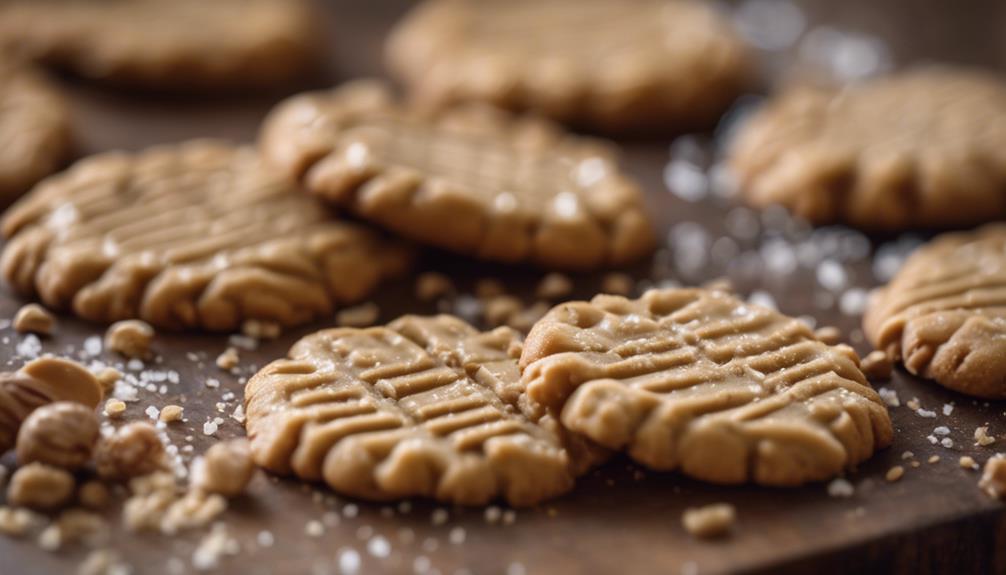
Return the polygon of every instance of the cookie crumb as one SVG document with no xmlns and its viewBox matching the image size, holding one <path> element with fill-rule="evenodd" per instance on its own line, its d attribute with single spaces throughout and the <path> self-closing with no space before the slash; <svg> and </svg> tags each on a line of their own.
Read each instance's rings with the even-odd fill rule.
<svg viewBox="0 0 1006 575">
<path fill-rule="evenodd" d="M 892 467 L 886 472 L 885 477 L 886 482 L 895 482 L 901 479 L 904 475 L 905 471 L 904 467 L 900 465 L 897 465 Z"/>
<path fill-rule="evenodd" d="M 1002 499 L 1006 498 L 1006 455 L 998 454 L 987 460 L 981 477 L 979 483 L 979 487 L 989 496 L 996 499 Z"/>
<path fill-rule="evenodd" d="M 840 330 L 836 327 L 832 326 L 825 326 L 814 331 L 814 337 L 820 341 L 828 345 L 836 345 L 840 343 L 842 335 Z"/>
<path fill-rule="evenodd" d="M 209 448 L 204 455 L 193 462 L 191 475 L 193 487 L 206 492 L 218 494 L 230 498 L 240 495 L 254 476 L 256 466 L 252 459 L 249 442 L 243 438 L 217 443 Z"/>
<path fill-rule="evenodd" d="M 978 426 L 974 432 L 975 445 L 984 447 L 995 443 L 996 439 L 994 436 L 988 434 L 988 426 Z"/>
<path fill-rule="evenodd" d="M 415 287 L 415 295 L 420 301 L 427 302 L 432 301 L 451 294 L 455 291 L 454 285 L 450 278 L 442 273 L 434 272 L 426 272 L 421 274 L 416 278 Z"/>
<path fill-rule="evenodd" d="M 697 508 L 686 509 L 682 516 L 682 522 L 685 528 L 691 535 L 704 539 L 718 538 L 727 535 L 733 528 L 736 522 L 736 510 L 734 506 L 728 503 L 716 503 Z"/>
<path fill-rule="evenodd" d="M 967 469 L 976 470 L 979 468 L 979 464 L 970 456 L 965 455 L 959 458 L 959 466 L 963 469 Z"/>
<path fill-rule="evenodd" d="M 869 353 L 861 362 L 861 370 L 868 379 L 885 381 L 891 378 L 893 367 L 893 363 L 886 353 L 880 350 L 876 350 Z"/>
<path fill-rule="evenodd" d="M 898 407 L 901 405 L 899 396 L 896 391 L 885 387 L 880 387 L 877 391 L 883 401 L 890 407 Z"/>
<path fill-rule="evenodd" d="M 917 411 L 921 409 L 921 402 L 917 397 L 913 397 L 906 403 L 907 407 L 913 411 Z"/>
<path fill-rule="evenodd" d="M 372 325 L 378 320 L 380 313 L 379 307 L 374 302 L 367 302 L 356 306 L 345 308 L 339 311 L 336 316 L 336 322 L 339 327 L 367 327 Z"/>
<path fill-rule="evenodd" d="M 566 297 L 572 293 L 574 287 L 571 279 L 564 274 L 556 272 L 550 272 L 543 277 L 537 285 L 535 293 L 538 299 L 554 301 Z"/>
<path fill-rule="evenodd" d="M 630 296 L 634 288 L 634 279 L 626 273 L 612 272 L 604 275 L 601 281 L 601 292 L 607 294 L 625 296 Z"/>
<path fill-rule="evenodd" d="M 159 416 L 159 420 L 166 423 L 181 421 L 183 416 L 184 410 L 182 406 L 172 404 L 164 407 L 160 412 Z"/>
<path fill-rule="evenodd" d="M 843 478 L 834 478 L 827 486 L 827 492 L 830 497 L 851 497 L 854 493 L 854 487 L 851 482 Z"/>
<path fill-rule="evenodd" d="M 137 359 L 144 359 L 149 356 L 151 343 L 155 334 L 154 329 L 145 321 L 132 319 L 120 321 L 111 325 L 106 332 L 104 342 L 106 348 L 119 353 L 125 357 Z"/>
<path fill-rule="evenodd" d="M 40 510 L 51 510 L 60 508 L 68 502 L 74 493 L 75 483 L 73 476 L 66 470 L 35 462 L 20 467 L 12 475 L 7 491 L 7 502 L 16 506 Z"/>
<path fill-rule="evenodd" d="M 110 492 L 103 482 L 91 480 L 84 483 L 79 487 L 77 494 L 77 499 L 81 505 L 90 509 L 99 510 L 105 508 L 110 499 Z"/>
<path fill-rule="evenodd" d="M 0 506 L 0 533 L 9 537 L 22 537 L 35 530 L 45 523 L 45 517 L 28 509 L 22 508 L 15 508 L 4 506 Z"/>
<path fill-rule="evenodd" d="M 941 458 L 939 455 L 933 455 L 928 458 L 927 462 L 931 464 L 934 464 L 939 462 Z"/>
<path fill-rule="evenodd" d="M 163 468 L 164 462 L 165 448 L 155 428 L 147 422 L 139 421 L 130 423 L 116 430 L 112 435 L 102 438 L 95 451 L 94 461 L 100 477 L 110 479 L 127 479 L 146 475 Z"/>
<path fill-rule="evenodd" d="M 215 362 L 217 367 L 224 370 L 230 370 L 237 366 L 239 362 L 239 353 L 236 347 L 229 347 L 217 357 Z"/>
<path fill-rule="evenodd" d="M 35 303 L 30 303 L 21 307 L 14 316 L 12 325 L 15 331 L 19 333 L 32 333 L 37 335 L 48 336 L 52 334 L 56 326 L 56 317 L 43 307 Z"/>
<path fill-rule="evenodd" d="M 133 571 L 120 557 L 117 553 L 108 549 L 97 549 L 90 552 L 90 553 L 79 566 L 77 575 L 127 575 Z"/>
<path fill-rule="evenodd" d="M 112 367 L 106 367 L 96 374 L 96 377 L 102 388 L 106 396 L 111 394 L 113 391 L 117 382 L 122 379 L 123 375 L 120 371 Z"/>
</svg>

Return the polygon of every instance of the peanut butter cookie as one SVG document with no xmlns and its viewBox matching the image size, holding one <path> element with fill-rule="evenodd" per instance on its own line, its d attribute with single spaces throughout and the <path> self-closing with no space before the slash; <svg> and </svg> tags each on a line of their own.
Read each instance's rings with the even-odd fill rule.
<svg viewBox="0 0 1006 575">
<path fill-rule="evenodd" d="M 193 141 L 132 154 L 109 153 L 82 160 L 65 172 L 45 181 L 3 215 L 2 232 L 8 239 L 0 259 L 0 270 L 9 284 L 22 295 L 38 296 L 52 309 L 71 309 L 85 319 L 107 323 L 136 317 L 162 329 L 236 330 L 247 319 L 267 320 L 284 325 L 298 324 L 331 314 L 335 305 L 363 298 L 381 279 L 402 269 L 408 260 L 405 249 L 362 227 L 334 219 L 318 201 L 297 192 L 293 183 L 262 164 L 254 150 L 211 141 Z"/>
<path fill-rule="evenodd" d="M 7 0 L 0 4 L 0 48 L 33 60 L 63 68 L 84 77 L 163 90 L 180 91 L 191 89 L 230 88 L 271 85 L 288 81 L 305 72 L 312 59 L 316 40 L 308 3 L 300 0 L 117 0 L 100 2 L 48 0 Z"/>
<path fill-rule="evenodd" d="M 464 101 L 482 101 L 514 109 L 531 110 L 562 120 L 616 131 L 696 128 L 710 125 L 744 87 L 750 68 L 748 50 L 728 21 L 706 3 L 681 0 L 646 0 L 629 4 L 616 0 L 430 0 L 417 7 L 394 30 L 386 47 L 390 70 L 406 83 L 420 103 L 437 107 Z"/>
<path fill-rule="evenodd" d="M 71 126 L 69 108 L 64 99 L 54 86 L 38 73 L 0 58 L 0 202 L 6 203 L 14 199 L 44 177 L 57 170 L 67 158 L 71 147 Z"/>
<path fill-rule="evenodd" d="M 651 290 L 637 300 L 601 295 L 588 302 L 561 303 L 533 327 L 519 361 L 529 397 L 560 414 L 563 426 L 610 449 L 625 449 L 632 458 L 652 468 L 662 470 L 680 469 L 689 476 L 716 483 L 735 484 L 746 482 L 786 486 L 827 479 L 862 462 L 891 441 L 892 427 L 885 407 L 859 370 L 857 354 L 846 346 L 829 346 L 817 340 L 805 323 L 755 305 L 749 305 L 726 293 L 699 289 Z"/>
<path fill-rule="evenodd" d="M 574 477 L 599 459 L 600 450 L 564 433 L 543 411 L 524 396 L 515 358 L 520 352 L 519 335 L 507 327 L 482 334 L 458 318 L 405 316 L 385 327 L 327 329 L 305 337 L 291 348 L 288 359 L 272 362 L 251 379 L 245 389 L 246 425 L 256 463 L 271 471 L 326 482 L 335 490 L 352 496 L 378 500 L 422 496 L 459 504 L 479 505 L 500 496 L 513 505 L 530 505 L 562 494 L 573 486 Z"/>
<path fill-rule="evenodd" d="M 814 88 L 794 88 L 772 100 L 742 127 L 732 146 L 730 162 L 746 199 L 757 206 L 780 204 L 814 223 L 823 224 L 841 222 L 871 230 L 897 230 L 909 228 L 942 228 L 971 225 L 1006 217 L 1006 84 L 996 76 L 978 71 L 949 68 L 920 68 L 834 91 Z"/>
<path fill-rule="evenodd" d="M 567 135 L 551 124 L 531 118 L 520 118 L 483 106 L 469 106 L 430 116 L 397 104 L 383 85 L 373 82 L 356 82 L 331 91 L 297 96 L 280 105 L 266 121 L 261 141 L 264 156 L 301 181 L 310 192 L 411 239 L 486 259 L 507 262 L 530 261 L 545 267 L 585 269 L 630 262 L 651 250 L 652 236 L 638 187 L 619 171 L 608 149 L 596 141 Z"/>
<path fill-rule="evenodd" d="M 913 253 L 892 281 L 872 296 L 863 320 L 864 331 L 873 345 L 904 364 L 909 373 L 932 379 L 948 388 L 973 396 L 999 399 L 1006 398 L 1006 224 L 993 224 L 974 231 L 942 235 Z"/>
</svg>

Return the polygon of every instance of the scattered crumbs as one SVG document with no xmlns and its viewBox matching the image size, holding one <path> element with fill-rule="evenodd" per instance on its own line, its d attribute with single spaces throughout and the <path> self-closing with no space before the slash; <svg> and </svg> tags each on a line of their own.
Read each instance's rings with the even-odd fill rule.
<svg viewBox="0 0 1006 575">
<path fill-rule="evenodd" d="M 182 420 L 184 409 L 182 406 L 172 404 L 164 407 L 161 411 L 159 417 L 160 421 L 167 423 L 176 422 Z"/>
<path fill-rule="evenodd" d="M 228 338 L 229 345 L 246 351 L 255 351 L 258 346 L 258 341 L 254 338 L 245 335 L 233 334 Z"/>
<path fill-rule="evenodd" d="M 911 459 L 914 457 L 914 453 L 912 451 L 908 451 L 906 450 L 901 454 L 901 458 L 902 460 Z"/>
<path fill-rule="evenodd" d="M 345 575 L 355 574 L 359 571 L 361 564 L 361 559 L 359 554 L 355 549 L 349 548 L 343 548 L 338 555 L 338 563 L 340 571 Z"/>
<path fill-rule="evenodd" d="M 916 397 L 911 398 L 906 404 L 910 410 L 916 411 L 921 408 L 921 401 Z"/>
<path fill-rule="evenodd" d="M 937 414 L 935 411 L 922 409 L 923 408 L 915 409 L 915 413 L 919 416 L 925 418 L 936 418 Z"/>
<path fill-rule="evenodd" d="M 988 425 L 977 427 L 974 432 L 975 445 L 982 446 L 987 446 L 995 443 L 996 439 L 994 436 L 988 434 Z"/>
<path fill-rule="evenodd" d="M 378 535 L 373 537 L 368 541 L 367 548 L 369 554 L 378 558 L 387 558 L 391 552 L 391 546 L 388 540 L 384 536 Z"/>
<path fill-rule="evenodd" d="M 986 494 L 993 498 L 1000 499 L 1006 498 L 1006 455 L 1000 453 L 995 456 L 988 459 L 986 463 L 978 485 Z"/>
<path fill-rule="evenodd" d="M 959 458 L 959 466 L 964 469 L 978 470 L 979 464 L 970 456 L 965 455 Z"/>
<path fill-rule="evenodd" d="M 451 544 L 459 545 L 464 543 L 466 538 L 466 530 L 462 527 L 458 526 L 451 529 L 448 536 L 448 539 Z"/>
<path fill-rule="evenodd" d="M 448 513 L 445 509 L 441 508 L 437 508 L 432 512 L 431 517 L 431 524 L 435 526 L 443 525 L 447 522 L 449 517 Z"/>
<path fill-rule="evenodd" d="M 930 443 L 934 445 L 938 443 L 938 439 L 933 435 L 931 434 L 926 437 L 926 438 Z"/>
<path fill-rule="evenodd" d="M 945 403 L 942 408 L 942 412 L 944 416 L 950 416 L 953 412 L 955 407 L 953 403 Z"/>
<path fill-rule="evenodd" d="M 206 387 L 213 389 L 219 388 L 220 386 L 220 381 L 214 378 L 207 378 L 205 382 Z"/>
<path fill-rule="evenodd" d="M 827 486 L 827 492 L 830 497 L 851 497 L 854 493 L 854 487 L 851 482 L 843 478 L 834 478 Z"/>
<path fill-rule="evenodd" d="M 928 458 L 927 462 L 931 464 L 934 464 L 939 462 L 941 458 L 939 455 L 933 455 Z"/>
<path fill-rule="evenodd" d="M 948 436 L 950 433 L 950 429 L 946 426 L 939 426 L 933 429 L 933 433 L 938 436 Z"/>
<path fill-rule="evenodd" d="M 106 401 L 104 408 L 104 414 L 110 418 L 117 418 L 122 416 L 126 409 L 126 403 L 119 399 L 113 398 Z"/>
<path fill-rule="evenodd" d="M 883 401 L 890 407 L 899 407 L 901 404 L 897 392 L 887 387 L 882 387 L 878 389 L 878 393 Z"/>
<path fill-rule="evenodd" d="M 910 462 L 910 466 L 913 468 L 917 468 L 921 466 L 921 463 L 918 461 L 914 460 Z"/>
<path fill-rule="evenodd" d="M 706 539 L 722 537 L 730 533 L 736 522 L 736 508 L 730 503 L 717 503 L 695 508 L 690 508 L 685 510 L 682 516 L 682 523 L 687 531 L 693 536 Z"/>
<path fill-rule="evenodd" d="M 236 367 L 239 362 L 239 356 L 237 348 L 230 346 L 216 358 L 215 362 L 218 368 L 226 370 L 230 370 Z"/>
<path fill-rule="evenodd" d="M 484 518 L 486 523 L 493 524 L 499 523 L 502 516 L 502 511 L 498 506 L 493 505 L 486 508 L 484 512 Z"/>
<path fill-rule="evenodd" d="M 316 520 L 311 520 L 306 523 L 304 531 L 306 535 L 313 537 L 320 537 L 324 534 L 325 530 L 324 525 L 320 521 Z"/>
<path fill-rule="evenodd" d="M 218 428 L 218 424 L 212 420 L 207 420 L 203 425 L 202 431 L 204 435 L 211 436 L 217 432 Z"/>
<path fill-rule="evenodd" d="M 905 471 L 904 467 L 900 465 L 897 465 L 892 467 L 886 472 L 885 477 L 886 481 L 891 482 L 895 482 L 901 479 L 904 475 Z"/>
<path fill-rule="evenodd" d="M 951 438 L 947 437 L 944 437 L 944 438 L 940 440 L 940 444 L 945 448 L 949 449 L 954 447 L 954 442 Z"/>
<path fill-rule="evenodd" d="M 235 541 L 228 535 L 225 524 L 217 522 L 209 533 L 204 537 L 194 552 L 192 558 L 192 564 L 197 570 L 204 571 L 214 569 L 218 567 L 221 556 L 227 553 L 236 553 Z"/>
</svg>

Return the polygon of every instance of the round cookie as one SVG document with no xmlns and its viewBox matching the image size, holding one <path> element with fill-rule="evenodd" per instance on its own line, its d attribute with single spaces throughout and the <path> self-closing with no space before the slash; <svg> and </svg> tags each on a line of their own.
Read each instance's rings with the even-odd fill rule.
<svg viewBox="0 0 1006 575">
<path fill-rule="evenodd" d="M 301 0 L 186 0 L 72 1 L 8 0 L 0 4 L 0 47 L 28 58 L 68 70 L 83 77 L 160 90 L 181 91 L 188 89 L 231 89 L 274 85 L 292 80 L 306 71 L 313 59 L 317 40 L 308 3 Z"/>
<path fill-rule="evenodd" d="M 751 67 L 747 48 L 727 20 L 706 3 L 687 0 L 646 0 L 629 5 L 618 0 L 428 0 L 413 10 L 393 31 L 386 48 L 389 67 L 424 105 L 442 106 L 463 101 L 482 101 L 519 110 L 532 110 L 560 120 L 616 131 L 683 130 L 711 125 L 744 87 Z"/>
<path fill-rule="evenodd" d="M 37 72 L 0 59 L 0 202 L 5 204 L 27 190 L 39 180 L 59 168 L 68 157 L 71 146 L 71 123 L 69 107 L 58 90 Z"/>
<path fill-rule="evenodd" d="M 630 263 L 649 252 L 654 241 L 638 186 L 620 172 L 607 147 L 594 140 L 567 135 L 550 123 L 474 104 L 430 115 L 399 105 L 381 83 L 360 81 L 329 91 L 296 96 L 279 105 L 266 120 L 260 142 L 265 157 L 302 182 L 310 192 L 405 237 L 483 259 L 506 262 L 531 262 L 547 268 L 586 269 Z"/>
<path fill-rule="evenodd" d="M 520 351 L 520 335 L 506 327 L 482 333 L 454 316 L 425 317 L 405 316 L 384 327 L 327 329 L 304 337 L 291 348 L 288 359 L 274 361 L 251 378 L 245 388 L 246 426 L 255 462 L 271 471 L 313 481 L 321 479 L 338 492 L 374 501 L 421 496 L 457 504 L 482 505 L 499 496 L 514 506 L 529 506 L 560 495 L 572 487 L 575 477 L 603 458 L 602 452 L 567 434 L 542 409 L 525 398 L 515 357 Z"/>
<path fill-rule="evenodd" d="M 71 310 L 85 319 L 106 323 L 136 317 L 164 329 L 237 330 L 244 320 L 255 319 L 292 326 L 330 315 L 335 305 L 362 299 L 384 278 L 401 270 L 408 260 L 406 249 L 363 227 L 334 219 L 318 201 L 298 192 L 292 182 L 262 164 L 254 150 L 211 141 L 194 141 L 130 154 L 113 152 L 84 159 L 62 173 L 48 178 L 5 213 L 1 229 L 7 240 L 0 258 L 0 270 L 10 286 L 25 296 L 38 296 L 48 307 Z"/>
<path fill-rule="evenodd" d="M 941 235 L 912 254 L 891 282 L 872 296 L 863 320 L 864 332 L 875 347 L 902 361 L 910 373 L 934 380 L 945 387 L 973 396 L 997 399 L 1006 398 L 1006 224 L 992 224 L 974 231 Z"/>
<path fill-rule="evenodd" d="M 916 69 L 836 90 L 796 87 L 771 100 L 742 127 L 730 149 L 730 163 L 746 200 L 758 206 L 780 204 L 815 224 L 845 223 L 868 230 L 899 230 L 909 228 L 943 228 L 970 225 L 1006 217 L 1006 83 L 992 74 L 971 70 L 933 67 Z"/>
<path fill-rule="evenodd" d="M 829 479 L 858 464 L 892 441 L 892 425 L 885 407 L 860 370 L 855 352 L 847 346 L 830 346 L 816 339 L 807 324 L 763 307 L 747 304 L 724 292 L 699 289 L 650 290 L 638 299 L 601 295 L 588 302 L 567 302 L 556 307 L 535 325 L 525 341 L 519 364 L 528 397 L 558 414 L 563 427 L 611 450 L 626 450 L 631 458 L 655 470 L 679 470 L 698 479 L 721 484 L 757 483 L 762 485 L 789 486 Z"/>
</svg>

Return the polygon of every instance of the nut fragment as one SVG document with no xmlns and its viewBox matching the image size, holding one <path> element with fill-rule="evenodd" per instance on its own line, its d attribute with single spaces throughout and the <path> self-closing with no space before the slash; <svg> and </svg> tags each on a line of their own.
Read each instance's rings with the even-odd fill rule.
<svg viewBox="0 0 1006 575">
<path fill-rule="evenodd" d="M 7 502 L 14 505 L 43 510 L 49 510 L 56 509 L 66 504 L 73 495 L 75 485 L 73 476 L 66 470 L 35 462 L 22 466 L 13 473 L 7 492 Z"/>
<path fill-rule="evenodd" d="M 106 403 L 104 407 L 104 414 L 109 418 L 117 419 L 123 415 L 127 407 L 124 401 L 115 398 L 111 398 Z"/>
<path fill-rule="evenodd" d="M 977 470 L 979 467 L 978 463 L 970 456 L 965 455 L 959 458 L 959 465 L 962 469 Z"/>
<path fill-rule="evenodd" d="M 175 501 L 165 510 L 158 527 L 162 533 L 172 534 L 182 530 L 205 527 L 227 509 L 227 501 L 222 495 L 195 491 L 191 491 Z"/>
<path fill-rule="evenodd" d="M 984 467 L 983 473 L 979 483 L 979 487 L 992 498 L 1001 499 L 1006 499 L 1006 457 L 1002 453 L 988 459 Z"/>
<path fill-rule="evenodd" d="M 836 327 L 832 326 L 827 326 L 816 329 L 814 333 L 815 338 L 828 345 L 836 345 L 840 343 L 842 335 L 840 330 Z"/>
<path fill-rule="evenodd" d="M 56 319 L 50 312 L 43 307 L 34 303 L 30 303 L 21 307 L 15 315 L 12 324 L 14 329 L 19 333 L 32 333 L 40 335 L 51 335 L 56 325 Z"/>
<path fill-rule="evenodd" d="M 81 365 L 73 361 L 51 357 L 45 357 L 28 362 L 17 373 L 0 372 L 0 455 L 13 447 L 18 431 L 24 420 L 34 410 L 53 401 L 73 401 L 93 409 L 102 399 L 102 389 L 94 375 Z"/>
<path fill-rule="evenodd" d="M 980 426 L 975 429 L 974 434 L 975 444 L 979 446 L 987 446 L 996 442 L 996 438 L 988 433 L 989 426 L 985 425 L 986 426 Z"/>
<path fill-rule="evenodd" d="M 108 489 L 105 484 L 99 481 L 92 480 L 86 482 L 78 488 L 77 498 L 79 503 L 85 507 L 92 509 L 103 509 L 108 503 L 110 499 L 110 494 Z"/>
<path fill-rule="evenodd" d="M 145 321 L 132 319 L 116 322 L 109 327 L 105 335 L 105 348 L 131 358 L 144 359 L 149 355 L 151 343 L 155 334 L 154 329 Z"/>
<path fill-rule="evenodd" d="M 337 313 L 336 318 L 336 323 L 341 327 L 365 327 L 373 325 L 379 319 L 380 310 L 378 306 L 370 301 L 356 306 L 344 308 Z"/>
<path fill-rule="evenodd" d="M 134 422 L 121 427 L 113 434 L 99 441 L 95 453 L 95 464 L 99 475 L 104 478 L 117 480 L 126 479 L 147 475 L 163 468 L 165 449 L 155 428 L 147 422 Z"/>
<path fill-rule="evenodd" d="M 104 367 L 96 376 L 105 394 L 106 395 L 110 395 L 113 391 L 117 382 L 124 376 L 120 371 L 112 367 Z"/>
<path fill-rule="evenodd" d="M 5 506 L 0 506 L 0 534 L 10 537 L 21 537 L 41 526 L 45 521 L 45 517 L 30 510 L 22 508 L 13 508 Z"/>
<path fill-rule="evenodd" d="M 18 462 L 23 465 L 34 461 L 70 470 L 81 469 L 91 458 L 92 453 L 99 436 L 99 425 L 93 410 L 78 403 L 61 401 L 42 406 L 30 414 L 24 421 L 17 436 L 16 453 Z"/>
<path fill-rule="evenodd" d="M 727 535 L 732 529 L 736 521 L 736 511 L 734 506 L 728 503 L 716 503 L 697 508 L 686 509 L 682 517 L 682 521 L 686 530 L 694 536 L 705 539 L 721 537 Z"/>
<path fill-rule="evenodd" d="M 232 369 L 238 365 L 239 361 L 239 353 L 236 347 L 229 347 L 216 358 L 216 364 L 218 368 L 226 370 Z"/>
<path fill-rule="evenodd" d="M 127 528 L 133 531 L 144 530 L 159 530 L 162 519 L 170 506 L 176 501 L 178 489 L 173 476 L 166 472 L 158 472 L 133 478 L 128 484 L 132 495 L 124 504 L 122 512 L 123 520 Z"/>
<path fill-rule="evenodd" d="M 448 295 L 454 292 L 455 288 L 450 278 L 443 274 L 435 272 L 426 272 L 417 277 L 415 285 L 415 293 L 418 300 L 426 302 L 434 300 Z"/>
<path fill-rule="evenodd" d="M 168 405 L 161 410 L 159 416 L 160 421 L 167 423 L 177 422 L 181 420 L 183 416 L 184 408 L 177 405 Z"/>
<path fill-rule="evenodd" d="M 890 380 L 893 367 L 893 362 L 884 351 L 876 350 L 869 353 L 866 357 L 862 359 L 860 366 L 863 373 L 870 380 Z"/>
<path fill-rule="evenodd" d="M 905 471 L 904 467 L 900 465 L 897 465 L 892 467 L 886 472 L 885 477 L 886 481 L 891 482 L 895 482 L 901 479 L 904 475 Z"/>
<path fill-rule="evenodd" d="M 573 283 L 568 276 L 556 272 L 552 272 L 545 275 L 536 287 L 536 296 L 541 299 L 548 300 L 557 300 L 568 296 L 573 290 Z"/>
<path fill-rule="evenodd" d="M 219 494 L 229 498 L 238 496 L 243 492 L 255 473 L 256 467 L 252 459 L 249 442 L 245 438 L 217 443 L 210 447 L 203 456 L 194 461 L 191 474 L 193 487 L 206 492 Z"/>
</svg>

